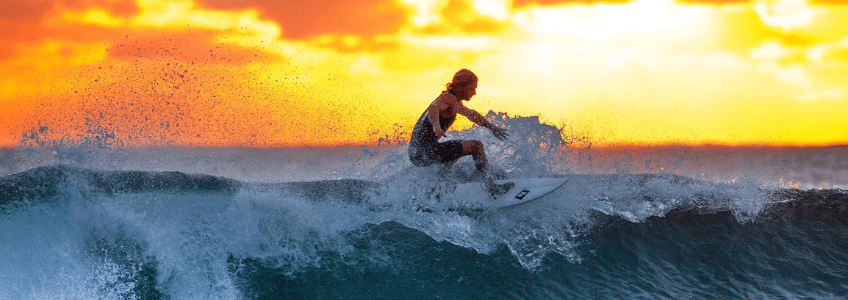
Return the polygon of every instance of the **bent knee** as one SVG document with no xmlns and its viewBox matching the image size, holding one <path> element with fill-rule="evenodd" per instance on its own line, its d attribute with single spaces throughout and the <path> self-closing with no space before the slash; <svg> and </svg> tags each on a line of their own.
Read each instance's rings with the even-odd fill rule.
<svg viewBox="0 0 848 300">
<path fill-rule="evenodd" d="M 482 142 L 477 140 L 468 140 L 463 143 L 465 150 L 466 153 L 480 153 L 484 151 L 484 146 Z"/>
</svg>

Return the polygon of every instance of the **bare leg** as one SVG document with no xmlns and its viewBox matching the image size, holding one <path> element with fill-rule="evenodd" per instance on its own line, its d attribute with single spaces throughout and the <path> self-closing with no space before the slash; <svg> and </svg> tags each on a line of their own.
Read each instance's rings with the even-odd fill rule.
<svg viewBox="0 0 848 300">
<path fill-rule="evenodd" d="M 492 189 L 495 185 L 493 178 L 488 174 L 489 168 L 488 162 L 485 154 L 484 149 L 482 142 L 475 140 L 467 140 L 463 141 L 462 140 L 463 152 L 464 155 L 472 155 L 476 167 L 481 173 L 484 179 L 484 182 L 489 189 Z"/>
<path fill-rule="evenodd" d="M 439 170 L 438 175 L 440 177 L 445 177 L 450 171 L 456 160 L 449 162 L 443 164 L 441 169 Z"/>
<path fill-rule="evenodd" d="M 488 174 L 489 168 L 488 162 L 484 150 L 482 142 L 475 140 L 462 141 L 463 145 L 463 155 L 472 155 L 476 168 L 480 171 L 483 176 L 483 180 L 489 191 L 493 196 L 505 194 L 516 184 L 509 182 L 502 184 L 495 184 L 493 178 Z"/>
</svg>

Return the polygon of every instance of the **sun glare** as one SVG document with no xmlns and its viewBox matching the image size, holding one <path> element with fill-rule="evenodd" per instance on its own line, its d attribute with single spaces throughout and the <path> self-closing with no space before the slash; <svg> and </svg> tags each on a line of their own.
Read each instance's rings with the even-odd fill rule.
<svg viewBox="0 0 848 300">
<path fill-rule="evenodd" d="M 779 27 L 784 30 L 788 30 L 797 27 L 809 25 L 814 18 L 816 13 L 815 9 L 807 5 L 807 0 L 780 0 L 771 4 L 764 2 L 757 2 L 754 6 L 755 10 L 760 16 L 763 22 L 774 27 Z"/>
<path fill-rule="evenodd" d="M 700 21 L 703 10 L 696 7 L 688 7 L 675 3 L 670 0 L 643 0 L 620 4 L 598 4 L 591 6 L 561 6 L 553 8 L 532 8 L 516 15 L 515 22 L 523 26 L 528 32 L 541 34 L 558 33 L 572 34 L 585 38 L 598 41 L 609 40 L 629 32 L 648 33 L 655 31 L 684 25 Z"/>
<path fill-rule="evenodd" d="M 509 1 L 505 0 L 474 0 L 473 5 L 474 9 L 480 14 L 493 18 L 497 20 L 502 21 L 506 20 L 509 16 L 509 11 L 510 5 Z"/>
<path fill-rule="evenodd" d="M 415 12 L 411 20 L 415 26 L 424 26 L 438 21 L 442 19 L 441 15 L 439 11 L 449 4 L 447 0 L 400 0 L 405 4 L 414 8 Z"/>
<path fill-rule="evenodd" d="M 460 67 L 472 69 L 481 77 L 479 94 L 468 105 L 476 110 L 538 116 L 542 120 L 591 138 L 595 145 L 641 144 L 824 145 L 848 144 L 848 85 L 848 8 L 845 4 L 801 0 L 708 2 L 663 0 L 578 2 L 498 0 L 374 0 L 335 14 L 328 7 L 262 2 L 183 0 L 45 2 L 43 10 L 18 19 L 0 19 L 9 29 L 0 35 L 6 42 L 0 52 L 0 112 L 7 116 L 0 132 L 0 146 L 21 144 L 21 136 L 35 128 L 58 140 L 80 139 L 95 132 L 109 132 L 129 145 L 278 146 L 360 144 L 374 143 L 378 137 L 403 140 L 414 120 Z M 398 15 L 400 22 L 388 22 L 387 11 Z M 321 32 L 302 34 L 304 25 Z M 360 32 L 362 19 L 373 25 Z M 457 129 L 467 128 L 471 123 L 458 122 Z M 300 22 L 322 22 L 318 27 Z"/>
</svg>

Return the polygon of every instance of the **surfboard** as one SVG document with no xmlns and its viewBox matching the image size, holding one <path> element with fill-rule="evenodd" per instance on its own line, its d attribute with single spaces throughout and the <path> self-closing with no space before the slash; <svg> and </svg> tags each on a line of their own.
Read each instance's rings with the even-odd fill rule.
<svg viewBox="0 0 848 300">
<path fill-rule="evenodd" d="M 452 194 L 453 197 L 466 200 L 470 202 L 476 202 L 486 204 L 490 204 L 497 209 L 509 208 L 536 200 L 548 194 L 561 187 L 569 179 L 565 178 L 522 178 L 518 179 L 495 180 L 496 184 L 503 184 L 508 182 L 512 182 L 516 185 L 504 194 L 493 198 L 482 182 L 472 183 L 458 184 Z"/>
</svg>

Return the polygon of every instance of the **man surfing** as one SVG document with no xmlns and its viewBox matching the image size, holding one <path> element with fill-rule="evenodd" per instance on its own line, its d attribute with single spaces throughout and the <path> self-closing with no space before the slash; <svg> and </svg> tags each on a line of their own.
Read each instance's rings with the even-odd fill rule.
<svg viewBox="0 0 848 300">
<path fill-rule="evenodd" d="M 452 81 L 446 85 L 446 89 L 433 101 L 418 120 L 413 130 L 409 144 L 408 153 L 411 162 L 416 166 L 423 167 L 435 164 L 442 164 L 441 175 L 445 175 L 459 158 L 468 155 L 472 155 L 476 167 L 482 174 L 487 188 L 492 195 L 500 195 L 506 193 L 515 183 L 496 184 L 489 173 L 489 167 L 482 142 L 475 140 L 451 140 L 439 142 L 440 137 L 446 137 L 445 133 L 454 122 L 457 114 L 463 115 L 474 123 L 491 130 L 494 136 L 503 141 L 509 137 L 507 131 L 492 124 L 476 111 L 464 106 L 462 101 L 469 101 L 476 93 L 478 78 L 474 73 L 466 69 L 462 69 L 455 74 Z"/>
</svg>

